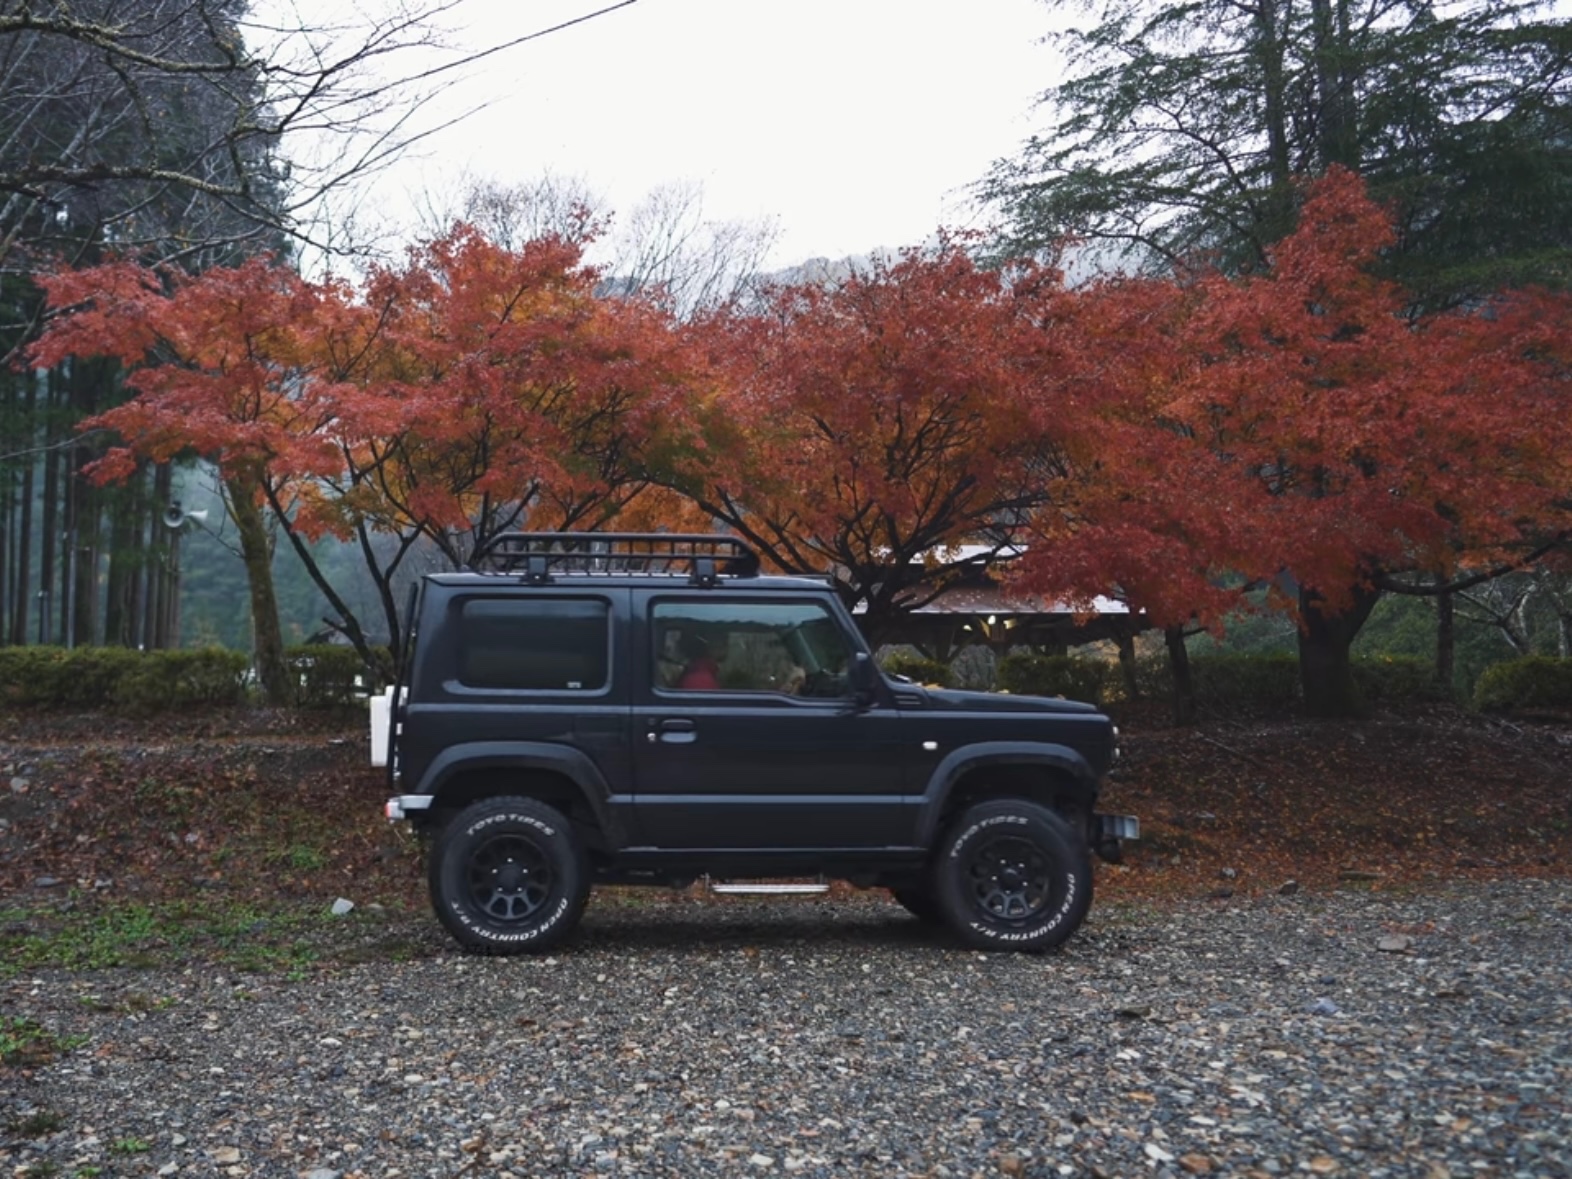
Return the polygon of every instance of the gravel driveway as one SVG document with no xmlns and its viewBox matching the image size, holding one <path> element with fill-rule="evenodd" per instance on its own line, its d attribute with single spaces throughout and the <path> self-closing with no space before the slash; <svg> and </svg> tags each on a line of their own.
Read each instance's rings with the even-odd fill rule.
<svg viewBox="0 0 1572 1179">
<path fill-rule="evenodd" d="M 554 957 L 491 961 L 452 955 L 423 919 L 407 918 L 427 956 L 336 971 L 302 982 L 193 969 L 22 977 L 4 984 L 4 1013 L 84 1041 L 61 1058 L 32 1070 L 0 1068 L 5 1173 L 212 1175 L 1025 1175 L 1341 1174 L 1353 1176 L 1572 1175 L 1572 884 L 1525 882 L 1398 897 L 1354 892 L 1218 901 L 1170 910 L 1101 908 L 1065 951 L 1044 957 L 988 956 L 952 948 L 888 902 L 592 903 L 581 936 Z"/>
</svg>

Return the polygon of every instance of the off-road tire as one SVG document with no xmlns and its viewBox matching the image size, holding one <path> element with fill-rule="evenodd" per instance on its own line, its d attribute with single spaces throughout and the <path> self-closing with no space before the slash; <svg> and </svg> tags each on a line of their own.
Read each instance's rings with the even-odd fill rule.
<svg viewBox="0 0 1572 1179">
<path fill-rule="evenodd" d="M 946 925 L 968 945 L 983 949 L 1034 951 L 1051 948 L 1067 940 L 1084 921 L 1092 897 L 1092 870 L 1087 849 L 1065 820 L 1048 808 L 1025 800 L 1003 799 L 975 804 L 961 813 L 947 829 L 937 851 L 933 868 L 934 894 Z"/>
<path fill-rule="evenodd" d="M 590 883 L 582 845 L 563 814 L 542 802 L 522 797 L 498 797 L 475 802 L 446 823 L 428 851 L 428 881 L 434 912 L 456 941 L 468 951 L 494 956 L 540 951 L 559 944 L 576 927 L 586 902 Z"/>
</svg>

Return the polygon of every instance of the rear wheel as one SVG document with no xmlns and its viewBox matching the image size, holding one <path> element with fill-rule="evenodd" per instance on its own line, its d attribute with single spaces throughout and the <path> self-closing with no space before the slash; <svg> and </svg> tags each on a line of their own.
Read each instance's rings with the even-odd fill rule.
<svg viewBox="0 0 1572 1179">
<path fill-rule="evenodd" d="M 987 949 L 1039 950 L 1058 945 L 1070 937 L 1083 921 L 1091 901 L 1092 875 L 1088 851 L 1066 822 L 1052 810 L 1025 800 L 1006 799 L 975 804 L 964 811 L 948 829 L 936 855 L 934 871 L 935 899 L 946 923 L 969 945 Z"/>
<path fill-rule="evenodd" d="M 544 949 L 560 942 L 577 925 L 589 892 L 589 878 L 581 845 L 562 813 L 533 798 L 507 797 L 482 800 L 466 808 L 446 824 L 430 851 L 428 881 L 435 913 L 450 933 L 465 949 L 484 954 L 514 954 Z"/>
</svg>

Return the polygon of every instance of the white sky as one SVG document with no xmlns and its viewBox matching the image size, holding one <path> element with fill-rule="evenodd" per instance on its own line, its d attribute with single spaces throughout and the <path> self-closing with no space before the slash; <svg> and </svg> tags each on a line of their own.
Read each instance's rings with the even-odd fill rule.
<svg viewBox="0 0 1572 1179">
<path fill-rule="evenodd" d="M 706 217 L 716 220 L 778 219 L 780 234 L 771 267 L 921 242 L 941 225 L 962 225 L 973 217 L 965 191 L 1000 156 L 1013 155 L 1035 124 L 1034 99 L 1053 82 L 1054 51 L 1039 42 L 1054 14 L 1039 0 L 640 0 L 628 7 L 500 54 L 444 99 L 454 106 L 490 104 L 401 164 L 377 185 L 390 198 L 436 187 L 464 172 L 507 184 L 531 180 L 546 172 L 583 178 L 617 210 L 627 210 L 652 189 L 669 181 L 695 181 L 703 185 Z M 608 0 L 466 0 L 455 12 L 469 46 L 494 45 L 599 8 Z"/>
</svg>

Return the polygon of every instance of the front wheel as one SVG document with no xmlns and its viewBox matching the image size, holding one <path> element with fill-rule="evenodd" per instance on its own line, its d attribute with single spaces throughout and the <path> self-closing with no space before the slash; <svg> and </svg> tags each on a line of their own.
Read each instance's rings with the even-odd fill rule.
<svg viewBox="0 0 1572 1179">
<path fill-rule="evenodd" d="M 428 882 L 435 913 L 451 935 L 468 951 L 503 956 L 539 950 L 558 944 L 577 925 L 589 893 L 589 877 L 581 844 L 565 817 L 554 808 L 529 798 L 504 797 L 481 800 L 462 811 L 445 826 L 430 851 Z"/>
<path fill-rule="evenodd" d="M 968 944 L 983 949 L 1043 950 L 1069 939 L 1084 920 L 1091 901 L 1092 871 L 1087 850 L 1062 817 L 1046 807 L 1025 800 L 1007 799 L 979 803 L 968 808 L 950 825 L 939 847 L 934 866 L 935 899 L 948 926 Z"/>
</svg>

